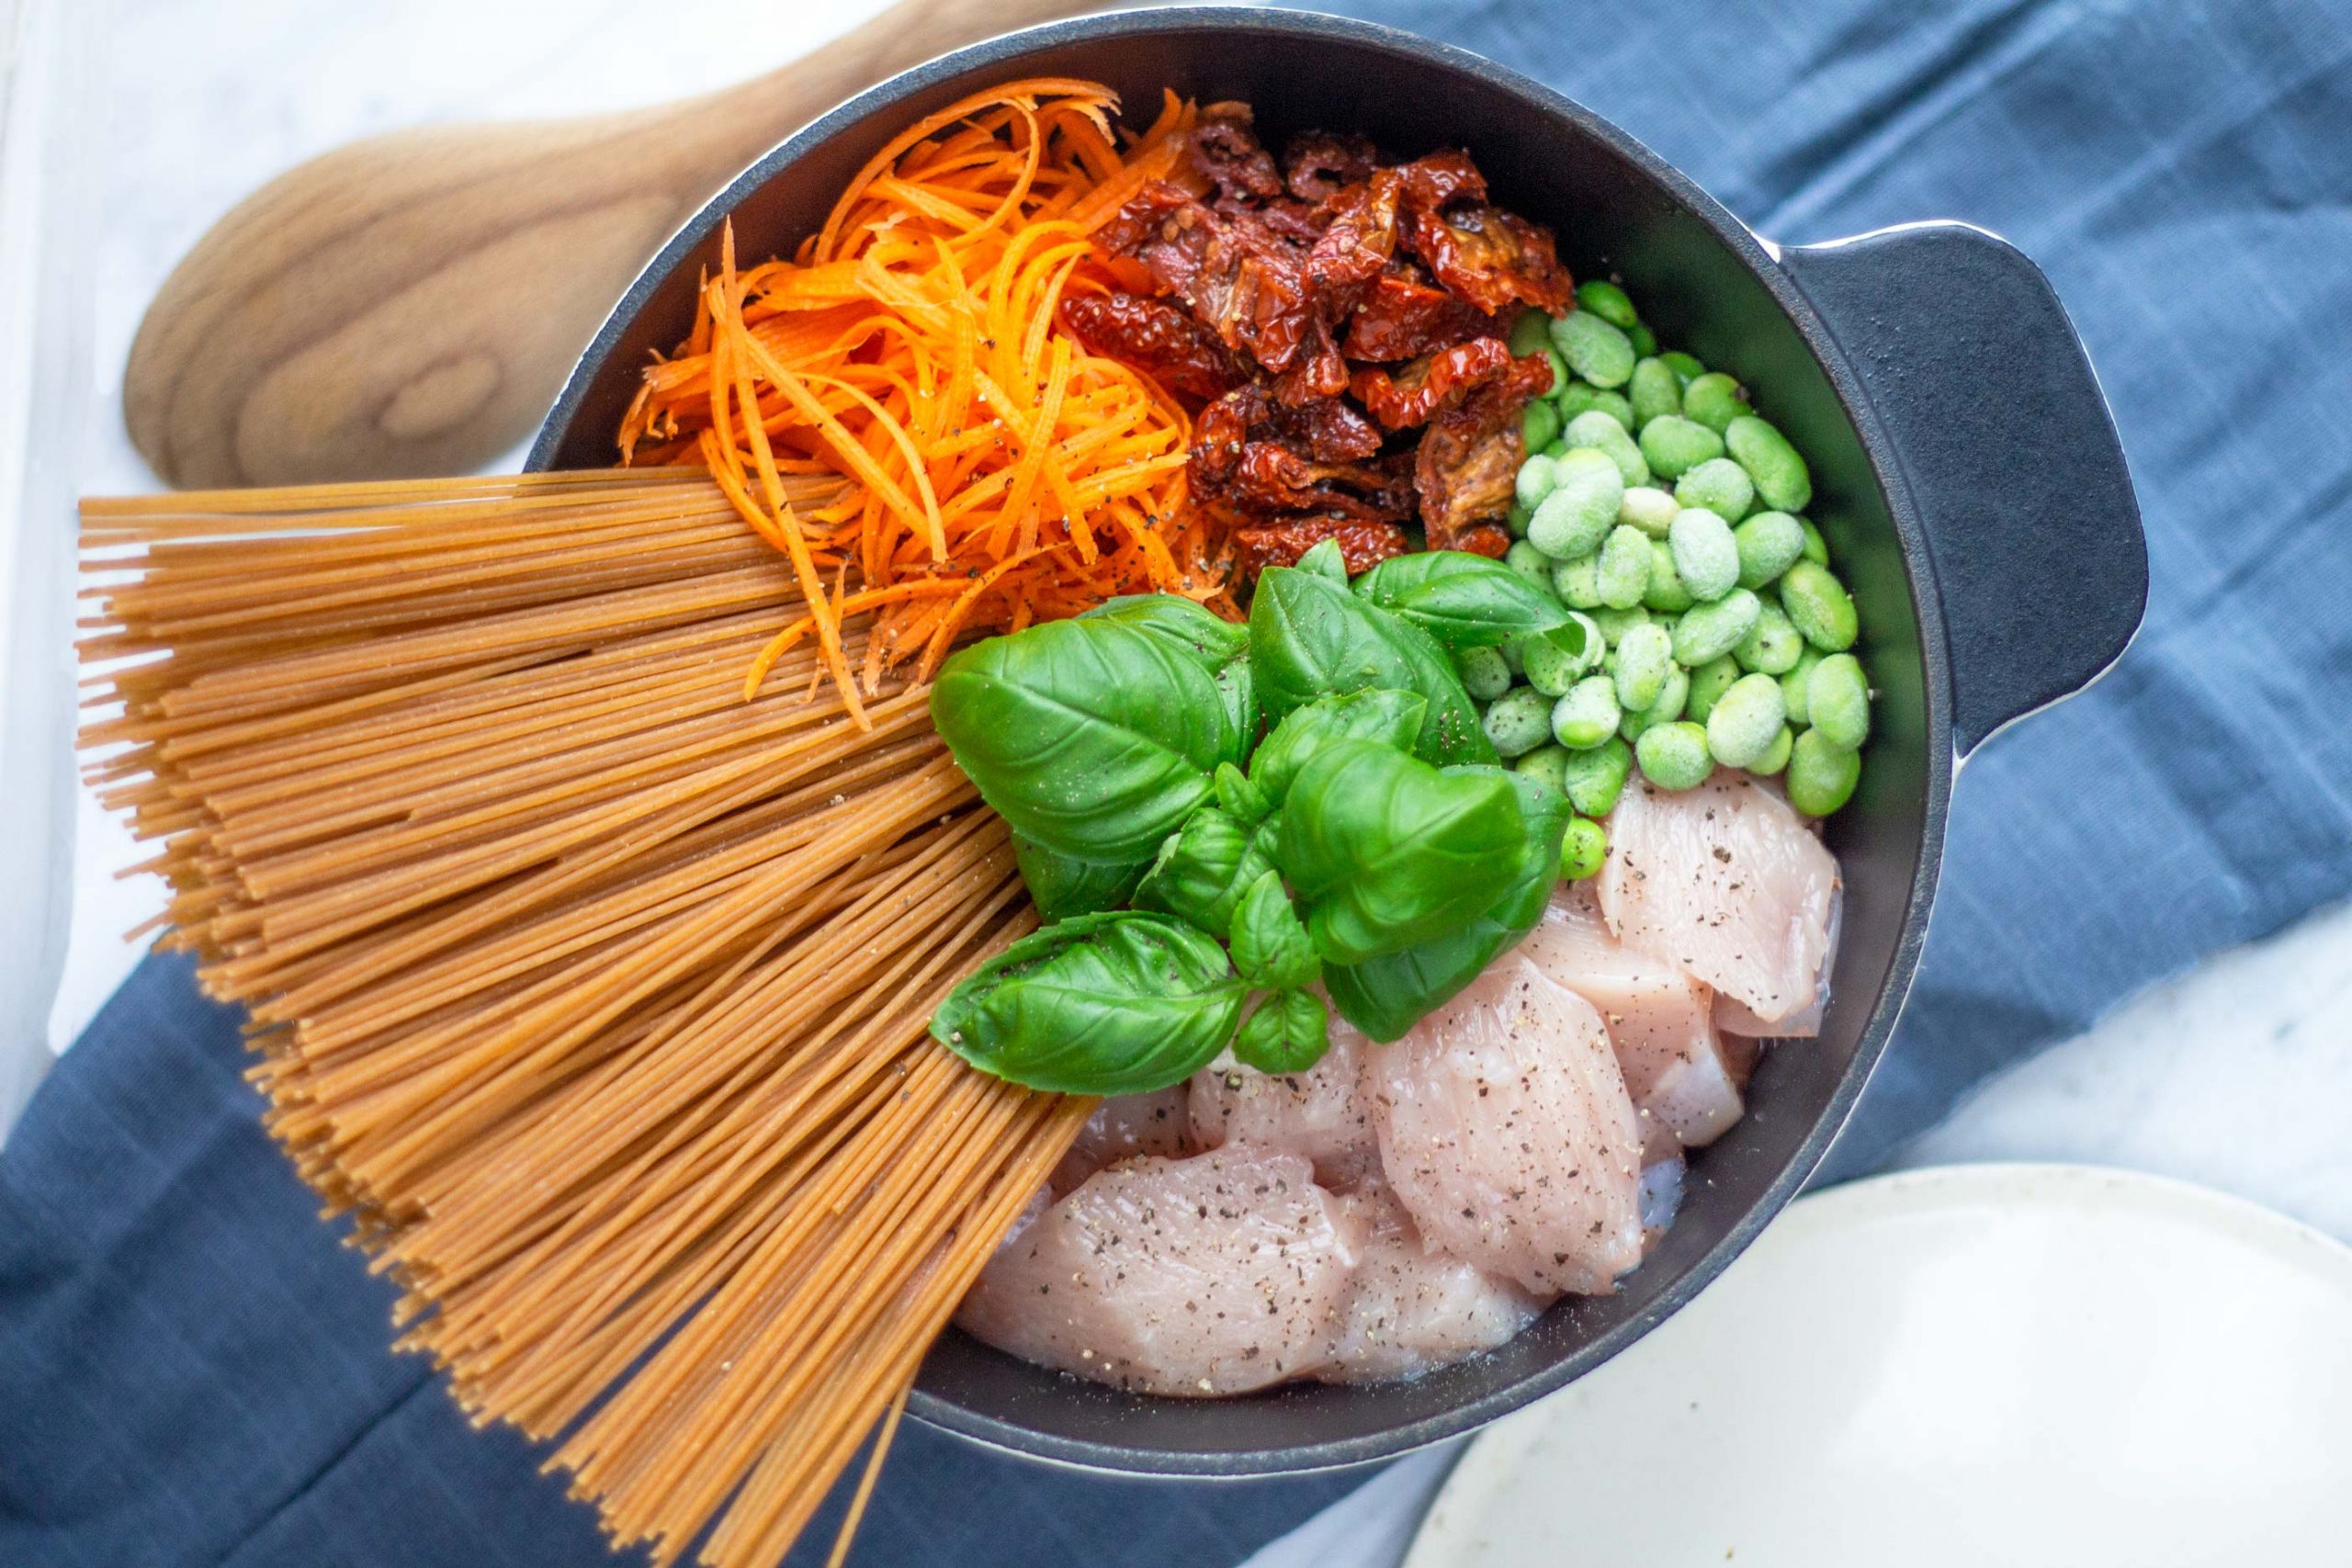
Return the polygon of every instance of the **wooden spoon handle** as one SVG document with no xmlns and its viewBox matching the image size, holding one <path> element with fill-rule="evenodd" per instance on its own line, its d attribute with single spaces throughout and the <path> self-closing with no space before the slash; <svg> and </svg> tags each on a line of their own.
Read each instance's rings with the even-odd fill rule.
<svg viewBox="0 0 2352 1568">
<path fill-rule="evenodd" d="M 162 479 L 179 487 L 214 487 L 461 473 L 486 464 L 530 434 L 614 301 L 662 241 L 724 182 L 794 129 L 888 74 L 986 36 L 1092 8 L 1104 0 L 900 0 L 883 15 L 790 65 L 738 87 L 654 108 L 571 120 L 419 129 L 354 143 L 300 166 L 256 191 L 219 221 L 178 265 L 147 310 L 125 369 L 124 412 L 131 437 Z"/>
</svg>

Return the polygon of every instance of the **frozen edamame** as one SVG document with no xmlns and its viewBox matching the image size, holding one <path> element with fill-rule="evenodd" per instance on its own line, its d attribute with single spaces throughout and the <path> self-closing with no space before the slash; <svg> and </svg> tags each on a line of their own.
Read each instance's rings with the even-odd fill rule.
<svg viewBox="0 0 2352 1568">
<path fill-rule="evenodd" d="M 1607 846 L 1606 833 L 1601 824 L 1586 817 L 1576 817 L 1568 824 L 1562 840 L 1561 874 L 1564 879 L 1571 881 L 1586 880 L 1598 874 L 1605 863 Z"/>
<path fill-rule="evenodd" d="M 1827 741 L 1849 750 L 1859 750 L 1869 735 L 1869 690 L 1866 677 L 1859 661 L 1849 653 L 1835 653 L 1825 658 L 1812 670 L 1805 687 L 1808 721 Z"/>
<path fill-rule="evenodd" d="M 1792 513 L 1802 512 L 1811 500 L 1810 472 L 1802 457 L 1776 427 L 1752 415 L 1745 414 L 1731 421 L 1723 434 L 1730 457 L 1753 478 L 1757 492 L 1770 508 Z"/>
<path fill-rule="evenodd" d="M 1672 639 L 1664 628 L 1653 624 L 1629 629 L 1614 651 L 1611 661 L 1616 696 L 1621 710 L 1645 710 L 1657 699 L 1664 686 L 1668 670 L 1672 667 Z"/>
<path fill-rule="evenodd" d="M 1752 514 L 1740 522 L 1735 531 L 1739 560 L 1739 586 L 1758 591 L 1777 579 L 1804 554 L 1804 538 L 1799 520 L 1785 513 L 1770 511 Z"/>
<path fill-rule="evenodd" d="M 1668 541 L 1677 571 L 1694 601 L 1711 603 L 1723 599 L 1738 586 L 1739 564 L 1736 544 L 1731 526 L 1720 513 L 1703 507 L 1687 507 L 1678 513 L 1669 529 Z"/>
<path fill-rule="evenodd" d="M 1707 732 L 1694 722 L 1679 721 L 1646 728 L 1634 747 L 1634 755 L 1645 777 L 1662 789 L 1676 791 L 1690 789 L 1704 782 L 1712 771 Z"/>
<path fill-rule="evenodd" d="M 1692 668 L 1685 713 L 1692 719 L 1703 723 L 1721 696 L 1743 673 L 1734 659 L 1727 653 Z"/>
<path fill-rule="evenodd" d="M 1718 371 L 1695 376 L 1683 389 L 1681 412 L 1720 436 L 1735 419 L 1747 412 L 1747 397 L 1735 378 Z"/>
<path fill-rule="evenodd" d="M 1552 462 L 1553 486 L 1535 507 L 1529 525 L 1528 542 L 1555 560 L 1571 559 L 1598 548 L 1613 527 L 1625 488 L 1616 465 L 1606 455 L 1591 448 L 1573 449 Z"/>
<path fill-rule="evenodd" d="M 1740 522 L 1752 508 L 1757 491 L 1746 469 L 1729 458 L 1720 457 L 1702 462 L 1684 473 L 1676 482 L 1674 493 L 1683 508 L 1700 507 L 1713 511 L 1728 524 Z"/>
<path fill-rule="evenodd" d="M 1630 609 L 1639 606 L 1647 587 L 1651 554 L 1649 537 L 1632 526 L 1618 524 L 1610 529 L 1600 546 L 1597 570 L 1597 582 L 1604 606 L 1615 609 Z"/>
<path fill-rule="evenodd" d="M 1554 738 L 1570 750 L 1580 750 L 1599 746 L 1614 736 L 1621 716 L 1611 678 L 1606 675 L 1592 675 L 1579 681 L 1551 708 L 1550 724 Z"/>
<path fill-rule="evenodd" d="M 1645 423 L 1638 434 L 1639 448 L 1653 475 L 1671 481 L 1699 464 L 1724 456 L 1723 438 L 1712 430 L 1681 415 L 1661 415 Z"/>
<path fill-rule="evenodd" d="M 1785 711 L 1778 680 L 1769 675 L 1752 674 L 1742 676 L 1715 702 L 1704 725 L 1709 750 L 1717 761 L 1735 768 L 1749 768 L 1766 755 L 1785 722 Z"/>
<path fill-rule="evenodd" d="M 1501 651 L 1492 647 L 1475 647 L 1460 650 L 1454 656 L 1458 673 L 1465 692 L 1476 701 L 1490 702 L 1505 694 L 1512 683 L 1512 675 Z"/>
<path fill-rule="evenodd" d="M 1571 420 L 1562 433 L 1562 440 L 1569 449 L 1590 448 L 1602 452 L 1615 464 L 1623 484 L 1629 487 L 1646 484 L 1652 476 L 1633 437 L 1614 417 L 1600 410 L 1592 410 Z"/>
<path fill-rule="evenodd" d="M 1544 744 L 1549 736 L 1552 700 L 1531 687 L 1513 687 L 1490 704 L 1482 718 L 1482 728 L 1498 754 L 1507 759 L 1518 758 Z"/>
<path fill-rule="evenodd" d="M 1826 817 L 1838 809 L 1852 795 L 1860 773 L 1860 760 L 1857 752 L 1836 745 L 1816 728 L 1808 728 L 1796 735 L 1787 767 L 1786 787 L 1790 802 L 1798 811 L 1812 817 Z"/>
<path fill-rule="evenodd" d="M 1623 386 L 1631 377 L 1636 358 L 1624 330 L 1589 310 L 1578 310 L 1555 320 L 1549 328 L 1553 342 L 1575 375 L 1596 388 L 1610 389 Z"/>
<path fill-rule="evenodd" d="M 1680 617 L 1674 630 L 1675 657 L 1690 670 L 1734 650 L 1753 628 L 1760 614 L 1761 601 L 1749 590 L 1736 589 L 1713 603 L 1698 604 Z"/>
<path fill-rule="evenodd" d="M 1828 570 L 1803 558 L 1792 566 L 1780 581 L 1779 598 L 1787 615 L 1808 642 L 1826 652 L 1839 652 L 1852 646 L 1858 633 L 1856 610 L 1845 588 Z"/>
<path fill-rule="evenodd" d="M 1733 652 L 1736 660 L 1747 671 L 1779 676 L 1791 671 L 1802 656 L 1807 645 L 1781 607 L 1768 601 L 1762 604 L 1757 624 Z"/>
<path fill-rule="evenodd" d="M 1634 751 L 1628 742 L 1613 736 L 1597 747 L 1567 751 L 1561 784 L 1574 810 L 1589 817 L 1605 816 L 1614 807 L 1634 765 Z"/>
<path fill-rule="evenodd" d="M 1672 368 L 1660 358 L 1649 357 L 1637 361 L 1628 385 L 1627 393 L 1637 424 L 1645 424 L 1649 420 L 1667 414 L 1682 412 L 1681 386 Z"/>
</svg>

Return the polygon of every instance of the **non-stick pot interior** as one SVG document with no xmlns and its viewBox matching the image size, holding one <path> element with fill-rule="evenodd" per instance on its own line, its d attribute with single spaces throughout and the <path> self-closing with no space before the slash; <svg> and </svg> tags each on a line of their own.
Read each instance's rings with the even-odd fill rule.
<svg viewBox="0 0 2352 1568">
<path fill-rule="evenodd" d="M 1620 276 L 1662 341 L 1736 374 L 1812 462 L 1818 522 L 1858 597 L 1867 634 L 1863 654 L 1881 695 L 1860 795 L 1828 828 L 1847 881 L 1842 942 L 1822 1036 L 1768 1049 L 1757 1071 L 1747 1118 L 1693 1160 L 1683 1212 L 1657 1251 L 1610 1297 L 1566 1300 L 1508 1347 L 1408 1384 L 1358 1388 L 1300 1386 L 1246 1399 L 1203 1403 L 1125 1396 L 1027 1365 L 951 1332 L 925 1363 L 916 1414 L 981 1438 L 1070 1462 L 1183 1473 L 1242 1473 L 1327 1466 L 1377 1458 L 1467 1428 L 1595 1366 L 1688 1299 L 1748 1240 L 1816 1161 L 1892 1024 L 1924 924 L 1932 818 L 1946 779 L 1929 694 L 1937 664 L 1923 653 L 1915 589 L 1925 583 L 1924 554 L 1905 547 L 1859 427 L 1868 417 L 1841 400 L 1835 351 L 1758 243 L 1668 169 L 1584 111 L 1465 56 L 1378 29 L 1276 12 L 1196 11 L 1104 17 L 978 47 L 848 105 L 748 174 L 649 271 L 589 355 L 541 445 L 547 467 L 602 466 L 641 364 L 685 335 L 697 272 L 717 264 L 717 216 L 731 209 L 739 256 L 782 254 L 820 221 L 842 186 L 888 138 L 918 117 L 991 83 L 1035 73 L 1094 78 L 1116 86 L 1132 115 L 1148 118 L 1164 92 L 1250 102 L 1267 142 L 1309 127 L 1366 133 L 1397 155 L 1465 146 L 1488 175 L 1497 201 L 1552 228 L 1577 276 Z"/>
</svg>

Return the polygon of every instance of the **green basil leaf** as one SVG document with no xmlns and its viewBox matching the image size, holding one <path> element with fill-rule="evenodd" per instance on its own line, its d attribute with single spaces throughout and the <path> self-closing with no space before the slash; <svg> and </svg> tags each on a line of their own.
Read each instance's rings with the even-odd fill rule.
<svg viewBox="0 0 2352 1568">
<path fill-rule="evenodd" d="M 1315 573 L 1277 568 L 1260 574 L 1250 614 L 1250 657 L 1259 699 L 1268 719 L 1277 723 L 1290 712 L 1324 696 L 1377 687 L 1413 691 L 1429 703 L 1414 750 L 1434 763 L 1493 762 L 1498 760 L 1449 657 L 1427 633 Z"/>
<path fill-rule="evenodd" d="M 1230 928 L 1235 908 L 1253 883 L 1272 867 L 1272 838 L 1264 824 L 1248 825 L 1214 806 L 1197 811 L 1168 840 L 1134 894 L 1136 908 L 1168 914 L 1216 937 L 1223 937 Z"/>
<path fill-rule="evenodd" d="M 1186 817 L 1214 796 L 1213 773 L 1219 761 L 1239 761 L 1243 739 L 1207 671 L 1168 637 L 1112 618 L 1075 618 L 1039 625 L 961 649 L 943 665 L 929 701 L 933 723 L 982 796 L 1018 833 L 1060 853 L 1103 865 L 1145 862 Z"/>
<path fill-rule="evenodd" d="M 1474 647 L 1498 647 L 1528 634 L 1548 630 L 1565 623 L 1570 613 L 1557 599 L 1499 561 L 1456 550 L 1434 550 L 1396 557 L 1379 563 L 1352 584 L 1355 594 L 1409 621 L 1451 651 Z"/>
<path fill-rule="evenodd" d="M 1306 550 L 1295 564 L 1296 570 L 1310 572 L 1344 585 L 1349 581 L 1342 548 L 1336 537 L 1327 537 Z"/>
<path fill-rule="evenodd" d="M 1081 861 L 1060 853 L 1017 834 L 1012 836 L 1018 868 L 1044 922 L 1051 924 L 1074 917 L 1125 907 L 1148 867 L 1148 863 L 1108 864 Z"/>
<path fill-rule="evenodd" d="M 1275 992 L 1261 1001 L 1242 1026 L 1232 1048 L 1235 1057 L 1245 1065 L 1269 1075 L 1297 1074 L 1311 1068 L 1329 1049 L 1329 1014 L 1324 1001 L 1309 990 L 1291 989 Z"/>
<path fill-rule="evenodd" d="M 1391 1043 L 1477 977 L 1493 960 L 1523 939 L 1540 919 L 1558 874 L 1560 846 L 1572 811 L 1560 791 L 1515 772 L 1510 776 L 1520 802 L 1525 829 L 1518 862 L 1508 885 L 1493 904 L 1457 930 L 1399 952 L 1377 956 L 1355 965 L 1327 967 L 1324 978 L 1334 1007 L 1353 1025 L 1375 1042 Z"/>
<path fill-rule="evenodd" d="M 1343 739 L 1367 739 L 1387 744 L 1401 751 L 1410 750 L 1428 710 L 1428 701 L 1417 693 L 1385 688 L 1373 688 L 1318 699 L 1286 714 L 1250 759 L 1250 776 L 1273 805 L 1281 803 L 1299 769 L 1324 747 Z"/>
<path fill-rule="evenodd" d="M 1269 989 L 1296 988 L 1312 983 L 1320 977 L 1321 964 L 1303 921 L 1298 916 L 1277 872 L 1270 870 L 1250 885 L 1233 913 L 1230 933 L 1232 961 L 1245 980 L 1253 987 Z"/>
<path fill-rule="evenodd" d="M 1238 768 L 1230 763 L 1221 763 L 1214 775 L 1219 807 L 1238 820 L 1253 827 L 1270 814 L 1273 804 L 1265 791 Z"/>
<path fill-rule="evenodd" d="M 1330 964 L 1353 964 L 1443 935 L 1493 901 L 1497 886 L 1518 864 L 1523 836 L 1522 815 L 1510 776 L 1495 768 L 1442 771 L 1385 745 L 1349 739 L 1323 749 L 1297 773 L 1285 799 L 1275 858 L 1303 908 L 1315 947 Z"/>
<path fill-rule="evenodd" d="M 1248 656 L 1249 628 L 1219 617 L 1193 601 L 1169 592 L 1120 596 L 1082 613 L 1076 619 L 1116 621 L 1157 636 L 1199 664 L 1215 681 L 1237 735 L 1242 738 L 1242 752 L 1235 761 L 1244 760 L 1259 728 L 1259 713 Z"/>
<path fill-rule="evenodd" d="M 932 1035 L 978 1069 L 1010 1081 L 1054 1092 L 1106 1095 L 1148 1092 L 1181 1082 L 1217 1055 L 1233 1037 L 1247 992 L 1216 942 L 1171 919 L 1123 910 L 1076 918 L 1023 938 L 956 987 L 931 1021 Z"/>
</svg>

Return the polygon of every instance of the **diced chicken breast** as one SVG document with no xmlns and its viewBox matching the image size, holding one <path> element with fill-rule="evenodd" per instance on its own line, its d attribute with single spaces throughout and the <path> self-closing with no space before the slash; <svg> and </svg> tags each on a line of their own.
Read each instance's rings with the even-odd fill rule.
<svg viewBox="0 0 2352 1568">
<path fill-rule="evenodd" d="M 1385 1176 L 1422 1236 L 1435 1247 L 1542 1295 L 1603 1292 L 1641 1256 L 1636 1190 L 1641 1129 L 1601 1018 L 1589 1004 L 1514 953 L 1496 963 L 1476 981 L 1371 1059 L 1367 1077 L 1374 1091 L 1374 1117 Z"/>
<path fill-rule="evenodd" d="M 1552 979 L 1579 995 L 1602 1014 L 1628 1090 L 1639 1111 L 1667 1127 L 1685 1147 L 1710 1143 L 1740 1118 L 1744 1108 L 1721 1055 L 1713 1017 L 1715 998 L 1708 987 L 1671 963 L 1618 942 L 1603 922 L 1598 904 L 1585 884 L 1570 884 L 1555 892 L 1542 921 L 1516 951 Z"/>
<path fill-rule="evenodd" d="M 1770 1033 L 1814 1003 L 1829 951 L 1831 913 L 1839 881 L 1836 863 L 1818 838 L 1775 788 L 1740 772 L 1722 770 L 1693 790 L 1666 793 L 1637 779 L 1623 794 L 1609 821 L 1609 854 L 1597 882 L 1600 907 L 1611 931 L 1626 944 L 1671 963 L 1748 1008 Z"/>
<path fill-rule="evenodd" d="M 961 1306 L 956 1322 L 978 1338 L 1023 1359 L 1137 1392 L 1197 1396 L 1243 1393 L 1309 1372 L 1320 1363 L 1332 1322 L 1349 1292 L 1359 1259 L 1354 1235 L 1303 1157 L 1236 1145 L 1184 1159 L 1137 1156 L 1094 1174 L 995 1255 Z"/>
<path fill-rule="evenodd" d="M 1713 1000 L 1713 1021 L 1717 1032 L 1751 1038 L 1813 1038 L 1818 1034 L 1825 1009 L 1826 997 L 1818 995 L 1813 1003 L 1783 1018 L 1771 1021 L 1762 1019 L 1735 997 L 1718 993 Z"/>
<path fill-rule="evenodd" d="M 1380 1050 L 1334 1013 L 1328 1053 L 1306 1072 L 1272 1077 L 1229 1060 L 1204 1068 L 1191 1080 L 1191 1134 L 1197 1147 L 1216 1148 L 1234 1142 L 1290 1152 L 1309 1159 L 1325 1186 L 1349 1186 L 1376 1165 L 1377 1153 L 1362 1072 L 1366 1054 Z"/>
<path fill-rule="evenodd" d="M 1405 1380 L 1504 1344 L 1541 1314 L 1543 1302 L 1509 1280 L 1491 1276 L 1424 1243 L 1397 1199 L 1375 1178 L 1338 1200 L 1344 1220 L 1356 1230 L 1362 1257 L 1352 1291 L 1346 1297 L 1317 1376 L 1321 1381 L 1343 1383 Z"/>
<path fill-rule="evenodd" d="M 1190 1135 L 1189 1084 L 1180 1084 L 1166 1089 L 1142 1094 L 1107 1098 L 1095 1109 L 1049 1179 L 1056 1195 L 1070 1191 L 1102 1168 L 1138 1155 L 1180 1156 L 1195 1151 Z"/>
</svg>

